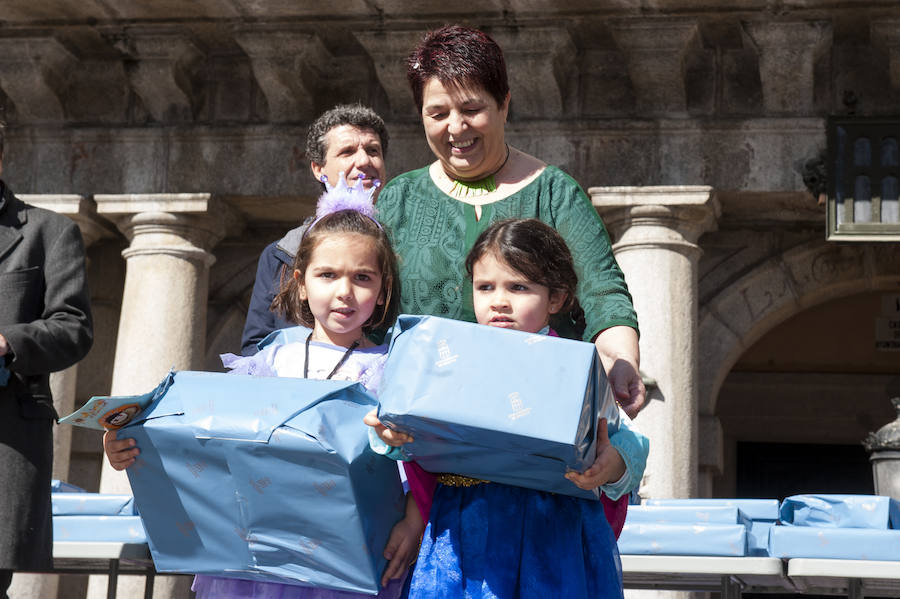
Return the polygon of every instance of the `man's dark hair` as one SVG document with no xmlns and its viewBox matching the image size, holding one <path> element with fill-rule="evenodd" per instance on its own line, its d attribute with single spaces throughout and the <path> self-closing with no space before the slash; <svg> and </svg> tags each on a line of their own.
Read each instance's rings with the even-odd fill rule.
<svg viewBox="0 0 900 599">
<path fill-rule="evenodd" d="M 334 128 L 343 125 L 349 125 L 361 129 L 371 129 L 379 136 L 381 144 L 382 154 L 386 157 L 388 147 L 389 137 L 383 119 L 370 108 L 357 103 L 353 104 L 338 105 L 319 116 L 309 127 L 306 144 L 306 153 L 309 160 L 319 165 L 324 165 L 327 153 L 326 134 Z"/>
</svg>

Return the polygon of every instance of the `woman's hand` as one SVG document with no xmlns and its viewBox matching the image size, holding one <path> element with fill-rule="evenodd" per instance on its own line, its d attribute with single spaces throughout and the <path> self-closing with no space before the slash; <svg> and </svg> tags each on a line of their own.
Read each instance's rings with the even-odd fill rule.
<svg viewBox="0 0 900 599">
<path fill-rule="evenodd" d="M 613 392 L 615 398 L 629 417 L 635 418 L 646 401 L 646 390 L 639 371 L 640 353 L 636 329 L 626 326 L 615 326 L 604 330 L 595 338 L 595 345 Z"/>
<path fill-rule="evenodd" d="M 598 421 L 598 428 L 595 459 L 592 465 L 582 473 L 570 472 L 564 475 L 577 486 L 586 490 L 591 490 L 608 483 L 619 481 L 626 472 L 626 465 L 620 454 L 609 442 L 607 420 L 603 418 Z"/>
<path fill-rule="evenodd" d="M 388 445 L 392 447 L 400 447 L 407 443 L 413 442 L 414 438 L 410 435 L 398 431 L 394 431 L 385 427 L 377 417 L 377 410 L 375 408 L 364 416 L 364 423 L 374 428 L 378 437 Z"/>
<path fill-rule="evenodd" d="M 117 440 L 117 432 L 114 430 L 109 430 L 104 433 L 103 440 L 103 447 L 110 464 L 115 470 L 121 471 L 133 464 L 140 451 L 136 446 L 136 441 L 133 439 L 127 439 Z"/>
<path fill-rule="evenodd" d="M 416 561 L 421 539 L 425 526 L 415 502 L 412 493 L 407 493 L 405 515 L 392 529 L 383 554 L 385 558 L 389 560 L 381 581 L 382 587 L 387 586 L 390 580 L 400 578 L 410 565 Z"/>
</svg>

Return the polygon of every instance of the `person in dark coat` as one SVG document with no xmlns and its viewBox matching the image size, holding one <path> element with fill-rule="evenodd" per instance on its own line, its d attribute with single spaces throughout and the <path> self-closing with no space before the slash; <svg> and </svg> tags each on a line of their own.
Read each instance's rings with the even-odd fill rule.
<svg viewBox="0 0 900 599">
<path fill-rule="evenodd" d="M 319 116 L 310 127 L 307 134 L 306 153 L 311 162 L 311 172 L 320 183 L 324 178 L 333 185 L 337 183 L 339 173 L 343 172 L 351 184 L 361 177 L 366 190 L 385 181 L 385 156 L 387 152 L 388 134 L 383 121 L 372 109 L 358 104 L 337 106 Z M 305 224 L 291 230 L 281 239 L 272 243 L 264 249 L 259 259 L 256 277 L 242 336 L 241 352 L 244 356 L 257 353 L 257 344 L 272 331 L 294 325 L 270 311 L 271 302 L 280 289 L 283 280 L 292 278 L 291 266 L 306 227 Z"/>
<path fill-rule="evenodd" d="M 65 369 L 85 356 L 92 345 L 92 324 L 86 279 L 83 241 L 77 225 L 68 217 L 23 203 L 0 179 L 0 598 L 6 599 L 13 571 L 43 569 L 51 566 L 52 536 L 50 489 L 52 470 L 52 427 L 56 418 L 49 386 L 49 373 Z M 0 121 L 0 174 L 2 170 L 4 125 Z"/>
</svg>

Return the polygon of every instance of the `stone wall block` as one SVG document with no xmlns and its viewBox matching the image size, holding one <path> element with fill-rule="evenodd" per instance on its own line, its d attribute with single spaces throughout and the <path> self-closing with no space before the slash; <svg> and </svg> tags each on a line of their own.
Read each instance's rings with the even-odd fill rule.
<svg viewBox="0 0 900 599">
<path fill-rule="evenodd" d="M 788 114 L 807 115 L 813 113 L 816 107 L 815 91 L 816 87 L 815 76 L 816 64 L 820 56 L 831 48 L 832 32 L 830 21 L 769 22 L 745 22 L 745 29 L 755 45 L 759 56 L 760 73 L 765 111 L 774 114 Z"/>
<path fill-rule="evenodd" d="M 719 389 L 730 367 L 747 347 L 741 342 L 740 332 L 733 328 L 730 315 L 718 313 L 715 309 L 700 307 L 698 311 L 699 316 L 698 337 L 698 380 L 699 410 L 704 414 L 716 414 L 716 403 Z"/>
<path fill-rule="evenodd" d="M 708 470 L 717 475 L 721 475 L 724 467 L 723 440 L 722 424 L 717 416 L 702 413 L 702 407 L 699 419 L 699 467 L 703 470 Z"/>
<path fill-rule="evenodd" d="M 64 107 L 71 120 L 85 122 L 124 123 L 128 121 L 128 115 L 130 87 L 123 63 L 119 61 L 90 59 L 81 61 L 78 71 L 64 99 Z"/>
<path fill-rule="evenodd" d="M 871 28 L 871 36 L 874 43 L 886 49 L 889 57 L 889 79 L 891 86 L 894 90 L 900 90 L 900 20 L 894 19 L 882 19 L 872 23 Z"/>
<path fill-rule="evenodd" d="M 199 72 L 204 56 L 188 31 L 178 28 L 145 28 L 131 27 L 126 29 L 118 47 L 131 59 L 127 68 L 128 77 L 132 87 L 153 119 L 161 123 L 174 122 L 191 122 L 203 103 L 203 89 L 198 80 Z"/>
<path fill-rule="evenodd" d="M 330 69 L 333 58 L 316 34 L 290 31 L 242 30 L 235 35 L 235 39 L 250 59 L 254 76 L 268 103 L 268 117 L 271 122 L 310 120 L 316 116 L 315 98 L 317 94 L 317 88 L 322 72 Z"/>
<path fill-rule="evenodd" d="M 798 296 L 803 298 L 803 304 L 810 305 L 859 291 L 858 281 L 867 278 L 865 260 L 866 246 L 861 244 L 823 244 L 819 239 L 784 252 L 784 261 Z"/>
<path fill-rule="evenodd" d="M 378 80 L 387 98 L 391 114 L 398 117 L 412 117 L 417 114 L 406 76 L 406 59 L 415 46 L 421 39 L 424 32 L 418 29 L 411 31 L 354 31 L 353 34 L 371 57 Z"/>
<path fill-rule="evenodd" d="M 491 35 L 502 48 L 507 65 L 511 97 L 511 114 L 518 118 L 559 118 L 571 112 L 571 102 L 577 98 L 572 85 L 576 78 L 575 66 L 577 50 L 568 31 L 561 27 L 545 27 L 514 30 L 496 29 L 491 31 Z"/>
<path fill-rule="evenodd" d="M 640 21 L 621 21 L 611 25 L 611 30 L 617 44 L 626 57 L 630 77 L 636 93 L 638 113 L 644 115 L 659 115 L 680 116 L 686 114 L 687 102 L 685 83 L 685 54 L 689 44 L 696 36 L 697 24 L 691 21 L 673 20 L 661 21 L 644 20 Z"/>
<path fill-rule="evenodd" d="M 581 93 L 581 114 L 585 117 L 612 116 L 628 116 L 636 113 L 635 93 L 624 56 L 620 50 L 601 48 L 586 48 L 584 52 L 580 70 L 582 76 Z"/>
<path fill-rule="evenodd" d="M 66 117 L 62 99 L 69 85 L 71 76 L 77 69 L 78 61 L 58 40 L 51 36 L 0 38 L 0 86 L 15 105 L 17 116 L 20 120 L 42 123 L 56 123 L 64 121 Z"/>
</svg>

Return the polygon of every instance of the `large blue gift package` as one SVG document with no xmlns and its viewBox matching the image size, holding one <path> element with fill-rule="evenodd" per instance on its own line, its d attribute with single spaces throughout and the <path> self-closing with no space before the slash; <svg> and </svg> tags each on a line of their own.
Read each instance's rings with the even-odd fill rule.
<svg viewBox="0 0 900 599">
<path fill-rule="evenodd" d="M 157 570 L 165 572 L 203 573 L 371 593 L 376 594 L 385 562 L 382 555 L 391 527 L 402 517 L 404 503 L 396 463 L 371 451 L 363 416 L 375 406 L 375 400 L 357 383 L 193 372 L 181 372 L 169 375 L 151 395 L 149 405 L 118 432 L 119 438 L 135 438 L 141 454 L 127 471 Z"/>
<path fill-rule="evenodd" d="M 599 497 L 597 490 L 583 491 L 563 477 L 568 470 L 583 471 L 594 462 L 597 415 L 607 417 L 610 435 L 618 430 L 618 410 L 592 344 L 427 316 L 401 316 L 395 326 L 379 395 L 379 417 L 386 426 L 412 434 L 415 441 L 402 446 L 404 453 L 428 471 L 453 473 L 496 482 L 594 499 Z"/>
<path fill-rule="evenodd" d="M 875 529 L 900 528 L 900 502 L 887 496 L 826 494 L 809 494 L 792 496 L 785 499 L 781 506 L 781 523 L 797 526 L 845 528 L 866 528 Z"/>
</svg>

